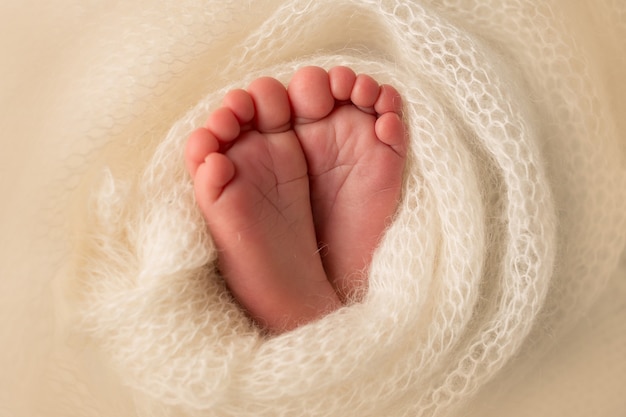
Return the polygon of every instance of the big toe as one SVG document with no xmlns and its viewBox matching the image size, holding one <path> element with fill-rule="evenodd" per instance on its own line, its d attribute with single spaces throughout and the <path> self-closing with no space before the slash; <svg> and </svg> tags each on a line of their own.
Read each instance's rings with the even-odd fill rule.
<svg viewBox="0 0 626 417">
<path fill-rule="evenodd" d="M 312 66 L 299 69 L 294 75 L 288 86 L 288 93 L 292 108 L 294 119 L 299 122 L 315 121 L 325 117 L 332 111 L 335 105 L 335 100 L 331 91 L 329 75 L 323 68 Z"/>
<path fill-rule="evenodd" d="M 255 113 L 253 121 L 255 127 L 259 132 L 266 133 L 275 133 L 287 131 L 291 126 L 291 112 L 289 100 L 286 89 L 278 80 L 268 77 L 261 77 L 252 82 L 247 90 L 253 100 Z"/>
</svg>

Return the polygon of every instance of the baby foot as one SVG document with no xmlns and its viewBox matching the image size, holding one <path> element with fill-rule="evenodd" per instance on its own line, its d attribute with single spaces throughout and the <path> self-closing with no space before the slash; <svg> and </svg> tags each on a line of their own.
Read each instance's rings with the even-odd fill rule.
<svg viewBox="0 0 626 417">
<path fill-rule="evenodd" d="M 257 322 L 271 331 L 284 331 L 320 317 L 342 305 L 324 271 L 317 246 L 309 196 L 309 182 L 305 157 L 291 124 L 290 105 L 285 87 L 273 78 L 258 78 L 246 90 L 233 90 L 224 97 L 223 106 L 210 115 L 204 127 L 193 132 L 187 143 L 185 158 L 188 170 L 193 178 L 197 202 L 205 218 L 218 250 L 218 264 L 229 288 L 237 300 Z"/>
<path fill-rule="evenodd" d="M 379 86 L 375 80 L 366 75 L 357 75 L 347 67 L 335 67 L 328 72 L 318 67 L 306 67 L 295 73 L 287 89 L 292 107 L 294 128 L 304 151 L 308 165 L 313 216 L 318 241 L 321 249 L 322 261 L 328 277 L 343 301 L 359 299 L 366 288 L 366 270 L 383 233 L 395 211 L 401 196 L 402 177 L 407 147 L 405 129 L 401 116 L 401 97 L 393 87 L 387 85 Z"/>
</svg>

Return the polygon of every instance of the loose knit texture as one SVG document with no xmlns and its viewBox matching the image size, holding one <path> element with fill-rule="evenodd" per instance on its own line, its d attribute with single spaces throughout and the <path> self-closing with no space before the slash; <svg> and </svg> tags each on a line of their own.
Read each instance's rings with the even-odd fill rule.
<svg viewBox="0 0 626 417">
<path fill-rule="evenodd" d="M 5 344 L 0 381 L 0 415 L 91 416 L 542 416 L 612 416 L 626 407 L 622 392 L 625 380 L 626 212 L 626 84 L 626 5 L 616 0 L 579 4 L 523 0 L 357 1 L 160 2 L 88 5 L 68 0 L 40 19 L 58 53 L 43 56 L 51 65 L 24 73 L 7 71 L 8 80 L 33 79 L 32 87 L 14 88 L 39 105 L 22 110 L 42 119 L 15 116 L 14 133 L 27 124 L 26 151 L 32 172 L 22 189 L 39 190 L 35 197 L 16 196 L 1 223 L 9 229 L 21 203 L 25 220 L 28 249 L 15 258 L 7 244 L 4 262 L 16 259 L 2 283 L 2 340 Z M 303 65 L 347 65 L 401 91 L 410 141 L 401 205 L 373 258 L 365 299 L 279 337 L 263 335 L 232 300 L 214 266 L 218 254 L 194 201 L 192 183 L 182 164 L 185 140 L 230 89 L 245 87 L 256 77 L 270 75 L 285 83 Z M 47 50 L 47 41 L 24 40 Z M 39 59 L 25 54 L 25 63 Z M 1 187 L 10 190 L 7 176 Z"/>
</svg>

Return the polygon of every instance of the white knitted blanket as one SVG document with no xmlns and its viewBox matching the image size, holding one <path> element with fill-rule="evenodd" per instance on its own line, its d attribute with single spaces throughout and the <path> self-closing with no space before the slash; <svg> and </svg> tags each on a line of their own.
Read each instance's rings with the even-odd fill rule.
<svg viewBox="0 0 626 417">
<path fill-rule="evenodd" d="M 518 0 L 316 0 L 113 2 L 90 3 L 66 0 L 35 13 L 23 6 L 0 6 L 8 37 L 0 43 L 3 56 L 19 51 L 20 63 L 7 65 L 1 109 L 8 120 L 0 190 L 10 197 L 2 217 L 0 304 L 0 416 L 256 416 L 616 416 L 626 412 L 626 117 L 626 4 L 621 0 L 586 2 Z M 218 103 L 226 90 L 244 86 L 262 74 L 285 81 L 302 65 L 332 66 L 342 64 L 396 86 L 403 96 L 411 143 L 401 205 L 372 262 L 366 299 L 283 335 L 268 337 L 252 325 L 232 299 L 214 268 L 216 251 L 194 202 L 192 186 L 181 159 L 186 137 Z"/>
</svg>

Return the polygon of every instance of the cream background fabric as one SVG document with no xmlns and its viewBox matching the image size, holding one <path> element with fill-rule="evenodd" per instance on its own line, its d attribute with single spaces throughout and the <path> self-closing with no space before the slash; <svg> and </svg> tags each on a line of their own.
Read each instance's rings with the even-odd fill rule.
<svg viewBox="0 0 626 417">
<path fill-rule="evenodd" d="M 369 1 L 263 1 L 93 2 L 62 0 L 52 5 L 11 1 L 0 4 L 0 94 L 0 189 L 3 195 L 0 216 L 0 416 L 534 416 L 620 416 L 626 414 L 626 103 L 626 4 L 619 0 L 590 2 L 513 0 Z M 228 88 L 241 87 L 258 75 L 272 75 L 286 82 L 296 67 L 312 64 L 327 67 L 342 63 L 395 85 L 403 93 L 412 140 L 402 205 L 372 264 L 370 293 L 362 302 L 280 337 L 267 338 L 251 326 L 232 302 L 210 265 L 216 254 L 194 205 L 190 185 L 180 160 L 186 134 L 202 120 Z"/>
</svg>

